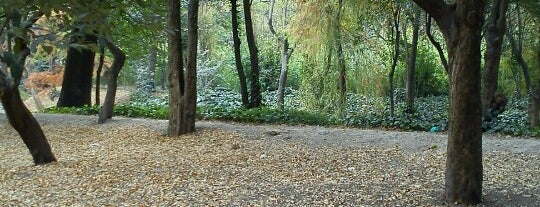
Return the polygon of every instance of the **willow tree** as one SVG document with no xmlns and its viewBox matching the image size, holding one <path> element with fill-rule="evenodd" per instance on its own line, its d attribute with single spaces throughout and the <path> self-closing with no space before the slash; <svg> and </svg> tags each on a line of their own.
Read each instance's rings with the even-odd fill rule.
<svg viewBox="0 0 540 207">
<path fill-rule="evenodd" d="M 480 83 L 481 79 L 480 68 L 481 55 L 480 50 L 481 36 L 484 14 L 484 0 L 455 0 L 453 4 L 448 4 L 443 0 L 414 0 L 417 4 L 433 17 L 443 34 L 448 49 L 450 82 L 449 115 L 449 125 L 444 198 L 451 203 L 476 204 L 482 202 L 482 185 L 483 177 L 482 154 L 482 132 L 481 128 L 482 120 L 481 88 Z"/>
<path fill-rule="evenodd" d="M 189 0 L 188 7 L 188 30 L 186 70 L 184 74 L 182 59 L 182 54 L 180 14 L 180 0 L 168 0 L 167 4 L 168 8 L 168 25 L 169 29 L 168 40 L 169 48 L 168 54 L 169 102 L 169 113 L 168 136 L 175 136 L 190 133 L 195 131 L 196 108 L 196 101 L 197 97 L 196 90 L 196 60 L 197 50 L 198 28 L 198 14 L 199 0 Z"/>
</svg>

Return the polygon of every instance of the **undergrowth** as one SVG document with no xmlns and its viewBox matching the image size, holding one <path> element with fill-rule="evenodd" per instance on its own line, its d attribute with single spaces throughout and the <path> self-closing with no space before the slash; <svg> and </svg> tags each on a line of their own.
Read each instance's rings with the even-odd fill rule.
<svg viewBox="0 0 540 207">
<path fill-rule="evenodd" d="M 214 90 L 208 90 L 199 94 L 197 102 L 197 118 L 203 120 L 217 120 L 250 123 L 267 123 L 274 124 L 307 125 L 342 126 L 365 128 L 380 128 L 411 131 L 420 131 L 443 132 L 448 129 L 448 96 L 442 96 L 424 97 L 416 99 L 415 113 L 405 113 L 405 102 L 397 97 L 394 116 L 390 116 L 387 101 L 383 98 L 377 98 L 355 95 L 349 95 L 347 99 L 347 109 L 344 115 L 328 112 L 315 112 L 302 109 L 300 101 L 295 100 L 295 92 L 290 93 L 284 109 L 276 109 L 273 98 L 266 99 L 266 106 L 253 109 L 244 109 L 241 105 L 239 94 L 218 88 Z M 498 133 L 515 136 L 521 136 L 540 137 L 540 128 L 532 129 L 527 128 L 527 102 L 523 100 L 512 100 L 508 105 L 507 110 L 490 123 L 485 123 L 485 131 L 489 133 Z M 159 119 L 168 119 L 168 96 L 157 97 L 147 93 L 134 93 L 128 103 L 120 104 L 114 107 L 115 116 L 137 117 Z M 99 110 L 97 106 L 87 106 L 78 108 L 60 108 L 54 107 L 45 109 L 45 113 L 61 113 L 87 115 L 97 114 Z M 266 94 L 271 98 L 276 94 Z"/>
</svg>

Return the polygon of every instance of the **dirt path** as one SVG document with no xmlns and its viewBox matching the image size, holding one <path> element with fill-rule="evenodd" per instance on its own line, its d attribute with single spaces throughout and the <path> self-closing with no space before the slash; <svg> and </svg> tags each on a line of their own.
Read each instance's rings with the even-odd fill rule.
<svg viewBox="0 0 540 207">
<path fill-rule="evenodd" d="M 197 133 L 179 138 L 169 138 L 163 135 L 167 126 L 167 120 L 134 119 L 117 117 L 103 125 L 97 125 L 97 116 L 87 116 L 35 114 L 47 135 L 59 162 L 44 166 L 34 167 L 27 150 L 18 135 L 8 124 L 4 114 L 0 115 L 0 203 L 9 206 L 209 206 L 447 206 L 442 201 L 441 196 L 444 180 L 446 136 L 442 134 L 415 132 L 403 132 L 334 128 L 310 126 L 257 125 L 204 121 L 197 122 Z M 484 177 L 482 206 L 536 206 L 540 195 L 540 140 L 485 136 L 483 144 Z"/>
<path fill-rule="evenodd" d="M 195 124 L 199 130 L 204 129 L 216 129 L 241 133 L 250 139 L 265 139 L 286 142 L 300 142 L 315 146 L 328 145 L 344 147 L 372 146 L 386 148 L 399 148 L 408 152 L 420 152 L 436 148 L 446 148 L 447 134 L 422 132 L 407 132 L 359 129 L 349 128 L 334 128 L 318 126 L 297 126 L 275 125 L 258 125 L 228 122 L 210 121 L 199 121 Z M 507 136 L 483 135 L 483 148 L 484 152 L 496 152 L 501 151 L 513 153 L 524 153 L 540 155 L 540 140 L 530 138 L 526 139 Z M 62 123 L 72 125 L 97 125 L 97 117 L 93 116 L 61 115 L 49 114 L 34 114 L 41 124 L 55 124 Z M 133 126 L 140 125 L 150 127 L 162 133 L 166 133 L 167 121 L 165 120 L 142 119 L 119 117 L 115 117 L 106 125 L 117 126 Z M 4 118 L 0 116 L 0 120 Z"/>
</svg>

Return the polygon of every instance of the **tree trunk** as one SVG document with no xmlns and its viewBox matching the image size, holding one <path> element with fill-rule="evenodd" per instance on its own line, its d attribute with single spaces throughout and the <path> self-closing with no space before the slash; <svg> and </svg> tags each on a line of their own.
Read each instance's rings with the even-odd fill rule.
<svg viewBox="0 0 540 207">
<path fill-rule="evenodd" d="M 272 0 L 270 4 L 271 4 L 269 14 L 268 22 L 269 28 L 272 34 L 276 36 L 281 45 L 281 67 L 279 80 L 278 85 L 278 108 L 283 110 L 284 106 L 285 87 L 287 78 L 288 70 L 288 65 L 290 57 L 294 50 L 289 47 L 289 43 L 288 38 L 278 35 L 273 26 L 273 13 L 275 4 L 275 0 Z M 286 16 L 286 9 L 284 9 L 284 16 Z"/>
<path fill-rule="evenodd" d="M 104 56 L 105 58 L 104 50 L 104 46 L 102 45 L 100 45 L 100 54 L 98 66 L 96 73 L 95 100 L 95 105 L 98 106 L 101 104 L 100 95 L 101 76 L 102 71 L 104 63 Z"/>
<path fill-rule="evenodd" d="M 157 53 L 158 49 L 157 46 L 153 45 L 152 45 L 149 50 L 149 55 L 148 70 L 149 82 L 147 87 L 150 92 L 154 92 L 156 90 L 155 81 L 155 76 L 157 60 Z"/>
<path fill-rule="evenodd" d="M 439 57 L 441 61 L 441 63 L 447 74 L 449 73 L 449 68 L 447 60 L 441 45 L 438 41 L 435 40 L 435 38 L 431 32 L 431 21 L 432 17 L 428 14 L 426 12 L 426 33 L 428 38 L 432 44 L 436 49 L 439 55 Z"/>
<path fill-rule="evenodd" d="M 389 79 L 389 90 L 390 112 L 390 116 L 393 117 L 394 115 L 395 106 L 394 99 L 394 85 L 393 81 L 395 70 L 397 66 L 397 62 L 399 57 L 400 44 L 399 15 L 400 11 L 400 7 L 398 5 L 393 12 L 393 22 L 394 44 L 394 53 L 392 61 L 392 63 L 388 77 Z"/>
<path fill-rule="evenodd" d="M 281 68 L 279 80 L 278 85 L 278 108 L 283 109 L 284 107 L 284 103 L 285 89 L 288 71 L 288 65 L 290 57 L 293 51 L 293 50 L 289 48 L 289 44 L 288 39 L 284 38 L 281 42 L 282 46 L 281 47 Z"/>
<path fill-rule="evenodd" d="M 406 112 L 410 113 L 414 113 L 415 111 L 414 103 L 416 87 L 415 75 L 416 63 L 417 52 L 418 42 L 420 23 L 420 9 L 414 8 L 415 12 L 413 22 L 413 36 L 410 54 L 407 64 L 407 71 L 406 94 L 407 94 L 406 103 L 407 107 Z"/>
<path fill-rule="evenodd" d="M 199 0 L 189 0 L 188 7 L 188 32 L 187 55 L 187 65 L 186 77 L 184 78 L 182 59 L 180 24 L 180 0 L 168 0 L 168 25 L 171 30 L 168 40 L 169 44 L 169 106 L 169 115 L 168 136 L 178 136 L 184 134 L 190 133 L 195 131 L 196 106 L 196 63 L 197 49 L 198 27 L 197 18 L 198 20 L 198 12 Z"/>
<path fill-rule="evenodd" d="M 251 0 L 243 0 L 244 15 L 245 19 L 246 35 L 250 55 L 251 77 L 251 88 L 250 101 L 249 108 L 255 108 L 260 107 L 262 103 L 262 99 L 259 78 L 259 67 L 258 50 L 256 45 L 251 14 Z"/>
<path fill-rule="evenodd" d="M 235 64 L 239 79 L 241 96 L 242 96 L 242 105 L 247 108 L 249 104 L 249 100 L 248 96 L 249 96 L 247 88 L 246 77 L 243 67 L 242 63 L 240 46 L 241 42 L 239 36 L 238 25 L 238 21 L 237 0 L 231 0 L 231 16 L 233 39 L 233 43 L 235 59 Z"/>
<path fill-rule="evenodd" d="M 341 116 L 345 110 L 346 112 L 346 92 L 347 88 L 346 79 L 346 70 L 345 59 L 343 51 L 342 40 L 342 28 L 341 24 L 343 4 L 343 0 L 339 0 L 338 3 L 338 10 L 336 22 L 336 32 L 338 48 L 338 58 L 339 80 L 340 97 L 339 102 L 339 110 Z"/>
<path fill-rule="evenodd" d="M 482 114 L 485 121 L 490 121 L 494 118 L 490 112 L 493 107 L 492 105 L 498 85 L 498 75 L 503 39 L 506 27 L 506 12 L 509 4 L 509 0 L 494 0 L 491 10 L 491 15 L 487 22 L 486 41 L 486 50 L 484 55 L 485 67 L 482 76 L 483 89 L 482 94 L 482 104 L 483 102 Z"/>
<path fill-rule="evenodd" d="M 113 108 L 115 103 L 117 87 L 117 79 L 120 71 L 125 63 L 126 57 L 125 53 L 117 46 L 113 44 L 110 40 L 105 40 L 105 44 L 114 57 L 114 61 L 110 69 L 106 71 L 105 75 L 108 79 L 107 86 L 107 91 L 103 106 L 100 109 L 98 121 L 99 124 L 105 123 L 107 120 L 112 118 L 113 114 Z"/>
<path fill-rule="evenodd" d="M 538 119 L 537 114 L 535 117 L 535 104 L 533 87 L 531 81 L 531 77 L 529 68 L 523 57 L 521 48 L 516 41 L 513 36 L 510 30 L 506 30 L 506 35 L 511 47 L 512 54 L 516 59 L 518 64 L 522 70 L 525 83 L 528 100 L 528 116 L 529 124 L 531 128 L 535 127 L 538 123 Z M 520 26 L 519 22 L 517 26 Z"/>
<path fill-rule="evenodd" d="M 474 1 L 462 0 L 456 0 L 454 5 L 448 5 L 442 0 L 413 0 L 433 17 L 442 31 L 448 47 L 450 70 L 449 131 L 448 140 L 444 198 L 450 203 L 477 204 L 482 201 L 482 185 L 483 177 L 482 154 L 482 112 L 480 78 L 480 60 L 481 56 L 480 51 L 481 35 L 485 2 L 481 0 Z"/>
<path fill-rule="evenodd" d="M 79 48 L 69 47 L 66 60 L 66 64 L 62 87 L 57 106 L 60 107 L 80 107 L 86 105 L 90 106 L 91 104 L 92 76 L 94 64 L 95 52 L 88 48 Z M 82 43 L 76 40 L 72 37 L 71 43 L 76 43 L 88 45 L 97 43 L 97 39 L 96 35 L 85 35 Z"/>
<path fill-rule="evenodd" d="M 20 96 L 18 88 L 24 68 L 26 57 L 30 54 L 30 50 L 27 46 L 26 42 L 20 37 L 15 37 L 15 47 L 14 52 L 16 53 L 17 59 L 6 60 L 6 57 L 1 57 L 2 62 L 6 63 L 11 69 L 12 77 L 13 79 L 8 78 L 7 74 L 0 70 L 0 97 L 5 113 L 10 124 L 19 134 L 33 157 L 34 164 L 39 165 L 56 161 L 46 137 L 39 124 L 24 104 Z"/>
</svg>

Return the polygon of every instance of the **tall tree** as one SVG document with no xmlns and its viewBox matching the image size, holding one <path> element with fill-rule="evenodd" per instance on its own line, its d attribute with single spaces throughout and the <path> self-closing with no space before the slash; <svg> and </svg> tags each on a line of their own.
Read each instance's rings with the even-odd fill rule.
<svg viewBox="0 0 540 207">
<path fill-rule="evenodd" d="M 288 66 L 289 60 L 295 48 L 291 48 L 287 36 L 282 34 L 278 34 L 274 28 L 273 23 L 273 13 L 275 4 L 275 0 L 271 0 L 270 10 L 269 15 L 268 22 L 269 28 L 272 34 L 277 38 L 281 45 L 281 67 L 279 80 L 278 87 L 278 107 L 283 110 L 284 104 L 284 96 L 288 70 Z M 287 18 L 285 14 L 285 18 Z M 286 11 L 286 9 L 283 10 Z"/>
<path fill-rule="evenodd" d="M 394 115 L 395 106 L 394 99 L 394 76 L 398 61 L 400 49 L 400 12 L 401 8 L 400 8 L 398 3 L 396 1 L 396 8 L 394 8 L 393 13 L 393 22 L 392 26 L 393 28 L 392 30 L 394 46 L 394 52 L 392 60 L 392 63 L 388 77 L 389 79 L 389 89 L 388 93 L 390 101 L 390 116 L 393 117 Z"/>
<path fill-rule="evenodd" d="M 406 95 L 406 107 L 407 107 L 406 111 L 409 113 L 414 113 L 415 110 L 414 103 L 416 88 L 416 82 L 415 78 L 417 50 L 418 46 L 419 30 L 420 26 L 421 12 L 418 8 L 414 8 L 413 25 L 413 37 L 409 55 L 408 54 L 407 67 Z"/>
<path fill-rule="evenodd" d="M 180 11 L 180 0 L 168 0 L 168 24 L 170 32 L 168 36 L 169 48 L 169 115 L 168 136 L 178 136 L 182 134 L 190 133 L 195 131 L 196 105 L 196 62 L 197 50 L 198 28 L 198 14 L 199 0 L 189 0 L 188 5 L 188 29 L 187 52 L 186 71 L 184 76 L 183 66 L 182 61 Z"/>
<path fill-rule="evenodd" d="M 22 22 L 22 16 L 19 12 L 14 10 L 6 14 L 6 23 L 2 26 L 6 27 L 11 20 L 11 27 L 19 29 L 23 33 L 19 33 L 14 39 L 14 44 L 9 46 L 8 51 L 1 51 L 0 56 L 0 61 L 10 67 L 9 73 L 7 70 L 0 70 L 0 98 L 7 117 L 9 122 L 12 126 L 20 135 L 31 154 L 36 165 L 44 164 L 56 161 L 56 159 L 52 152 L 51 148 L 39 124 L 24 104 L 19 93 L 19 86 L 25 66 L 26 59 L 30 53 L 30 48 L 28 48 L 28 33 L 31 26 L 43 14 L 38 12 L 30 17 L 27 21 Z M 11 43 L 11 37 L 6 40 Z M 0 30 L 4 32 L 4 27 Z M 4 33 L 0 32 L 1 37 Z"/>
<path fill-rule="evenodd" d="M 485 37 L 486 41 L 486 50 L 484 54 L 484 63 L 485 61 L 484 70 L 482 76 L 483 89 L 482 94 L 482 104 L 483 102 L 482 114 L 485 121 L 490 121 L 492 117 L 491 109 L 493 108 L 493 104 L 498 83 L 498 75 L 503 39 L 506 27 L 506 13 L 510 0 L 494 0 L 491 7 L 490 15 L 487 21 L 487 28 Z"/>
<path fill-rule="evenodd" d="M 481 90 L 480 81 L 480 60 L 481 56 L 480 52 L 481 34 L 483 22 L 485 0 L 472 1 L 468 0 L 455 0 L 453 4 L 448 4 L 443 0 L 414 0 L 417 4 L 433 17 L 443 34 L 448 49 L 450 73 L 449 126 L 444 198 L 451 203 L 476 204 L 482 202 L 482 185 L 483 177 L 482 154 L 482 132 L 481 128 L 482 118 Z"/>
<path fill-rule="evenodd" d="M 238 21 L 237 0 L 231 0 L 231 21 L 232 25 L 233 43 L 234 52 L 235 60 L 235 64 L 239 79 L 241 96 L 242 96 L 242 105 L 247 108 L 249 105 L 249 96 L 247 88 L 246 76 L 243 68 L 242 61 L 240 46 L 241 44 L 238 27 L 239 25 Z"/>
<path fill-rule="evenodd" d="M 246 36 L 249 50 L 250 58 L 250 64 L 251 72 L 250 70 L 251 78 L 251 85 L 250 92 L 251 90 L 249 108 L 255 108 L 260 107 L 262 103 L 262 99 L 260 86 L 259 75 L 259 67 L 258 50 L 257 48 L 254 34 L 252 17 L 251 10 L 251 6 L 252 0 L 243 0 L 244 15 L 245 21 Z"/>
<path fill-rule="evenodd" d="M 62 87 L 57 105 L 59 107 L 78 107 L 91 104 L 92 77 L 95 57 L 95 52 L 92 48 L 97 42 L 97 38 L 96 34 L 87 34 L 82 31 L 75 29 L 72 34 L 67 54 L 65 70 Z"/>
<path fill-rule="evenodd" d="M 342 29 L 341 23 L 343 10 L 343 0 L 338 0 L 338 10 L 335 24 L 336 36 L 336 40 L 338 52 L 338 61 L 339 77 L 339 81 L 338 83 L 340 91 L 339 106 L 340 114 L 344 114 L 343 113 L 346 107 L 346 96 L 347 86 L 346 79 L 347 81 L 346 71 L 345 58 L 343 50 L 343 46 Z"/>
</svg>

